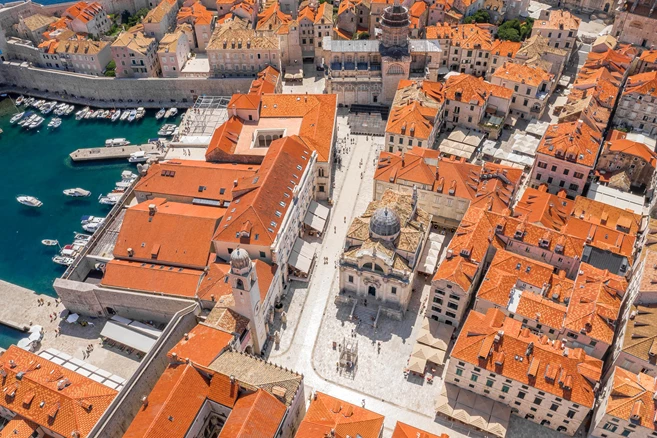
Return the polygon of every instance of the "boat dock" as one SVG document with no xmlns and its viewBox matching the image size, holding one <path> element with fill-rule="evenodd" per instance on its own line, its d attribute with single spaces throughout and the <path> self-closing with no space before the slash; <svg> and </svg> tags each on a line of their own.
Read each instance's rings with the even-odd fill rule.
<svg viewBox="0 0 657 438">
<path fill-rule="evenodd" d="M 149 144 L 112 147 L 82 148 L 76 150 L 69 154 L 70 158 L 75 162 L 82 161 L 108 160 L 119 159 L 128 159 L 133 152 L 143 151 L 147 153 L 160 153 L 160 157 L 164 155 L 164 151 L 155 144 L 149 143 Z"/>
</svg>

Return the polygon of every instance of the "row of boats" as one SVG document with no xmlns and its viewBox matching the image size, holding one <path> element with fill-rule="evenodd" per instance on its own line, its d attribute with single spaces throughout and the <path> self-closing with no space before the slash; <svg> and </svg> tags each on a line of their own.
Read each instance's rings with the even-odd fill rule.
<svg viewBox="0 0 657 438">
<path fill-rule="evenodd" d="M 175 108 L 171 108 L 167 109 L 163 108 L 158 111 L 155 116 L 157 120 L 164 118 L 166 119 L 167 118 L 174 117 L 178 114 L 178 109 L 174 107 Z"/>
<path fill-rule="evenodd" d="M 74 232 L 75 237 L 73 242 L 62 247 L 60 245 L 58 240 L 50 239 L 45 239 L 41 241 L 43 245 L 50 246 L 59 246 L 59 253 L 52 257 L 52 261 L 57 264 L 64 266 L 70 266 L 78 255 L 90 241 L 92 236 L 88 234 Z"/>
<path fill-rule="evenodd" d="M 76 120 L 91 119 L 107 119 L 115 123 L 118 120 L 131 122 L 135 120 L 140 120 L 145 116 L 146 110 L 142 107 L 135 109 L 127 109 L 123 110 L 117 109 L 107 110 L 99 109 L 95 110 L 88 107 L 86 107 L 75 113 Z"/>
<path fill-rule="evenodd" d="M 70 115 L 74 110 L 74 105 L 67 104 L 62 102 L 41 100 L 34 98 L 24 98 L 24 96 L 19 96 L 16 100 L 16 105 L 19 106 L 23 105 L 27 108 L 32 107 L 39 111 L 43 114 L 46 115 L 52 112 L 58 116 Z"/>
<path fill-rule="evenodd" d="M 108 205 L 112 206 L 119 202 L 124 195 L 126 191 L 134 182 L 137 179 L 138 175 L 128 170 L 122 172 L 121 176 L 121 180 L 116 183 L 114 190 L 106 194 L 105 195 L 101 194 L 98 199 L 99 203 L 103 205 Z"/>
<path fill-rule="evenodd" d="M 32 111 L 28 111 L 15 114 L 10 120 L 12 124 L 17 122 L 19 126 L 28 129 L 34 129 L 41 125 L 45 120 L 45 118 L 37 114 Z M 49 122 L 47 126 L 53 129 L 58 128 L 62 123 L 62 119 L 59 117 L 53 117 Z"/>
</svg>

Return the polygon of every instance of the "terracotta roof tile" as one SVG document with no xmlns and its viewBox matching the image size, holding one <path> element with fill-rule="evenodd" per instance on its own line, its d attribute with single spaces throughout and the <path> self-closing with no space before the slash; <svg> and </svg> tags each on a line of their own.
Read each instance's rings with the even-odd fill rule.
<svg viewBox="0 0 657 438">
<path fill-rule="evenodd" d="M 286 406 L 278 400 L 272 395 L 261 389 L 259 389 L 254 393 L 242 396 L 237 400 L 230 414 L 219 435 L 220 438 L 230 438 L 271 437 L 275 436 L 286 413 Z"/>
<path fill-rule="evenodd" d="M 84 23 L 86 23 L 90 21 L 103 10 L 101 4 L 97 2 L 93 2 L 89 3 L 81 1 L 69 7 L 64 13 L 68 17 L 72 19 L 77 19 Z"/>
<path fill-rule="evenodd" d="M 526 291 L 522 291 L 515 313 L 524 317 L 537 320 L 540 324 L 557 329 L 561 329 L 563 325 L 567 310 L 566 306 L 555 302 L 540 295 Z"/>
<path fill-rule="evenodd" d="M 602 362 L 585 354 L 584 350 L 577 348 L 565 350 L 560 347 L 560 343 L 542 342 L 541 338 L 527 330 L 521 331 L 522 322 L 506 317 L 497 309 L 489 309 L 485 315 L 471 310 L 452 351 L 452 358 L 468 362 L 486 370 L 565 399 L 589 408 L 593 407 L 596 397 L 593 389 L 600 379 L 602 372 Z M 491 354 L 480 358 L 481 345 L 490 338 L 495 338 L 502 331 L 499 342 L 492 343 Z M 508 359 L 500 366 L 495 363 L 493 357 L 502 351 Z M 554 381 L 549 379 L 551 367 L 558 367 L 561 371 Z M 521 363 L 516 357 L 524 359 Z"/>
<path fill-rule="evenodd" d="M 316 392 L 305 415 L 294 438 L 315 438 L 325 436 L 333 430 L 336 438 L 341 438 L 361 436 L 363 438 L 378 438 L 383 427 L 384 417 L 378 414 L 358 406 L 354 405 L 320 392 Z"/>
<path fill-rule="evenodd" d="M 447 434 L 436 435 L 425 431 L 407 424 L 397 421 L 396 425 L 391 438 L 450 438 Z"/>
<path fill-rule="evenodd" d="M 556 157 L 569 160 L 588 167 L 593 167 L 600 147 L 601 139 L 601 134 L 579 120 L 578 122 L 564 123 L 549 126 L 546 131 L 537 149 L 537 153 Z"/>
<path fill-rule="evenodd" d="M 178 359 L 185 361 L 188 359 L 197 364 L 207 367 L 227 348 L 234 339 L 233 335 L 224 331 L 216 329 L 206 325 L 198 324 L 168 352 L 168 356 L 172 358 L 174 353 Z"/>
<path fill-rule="evenodd" d="M 114 250 L 115 257 L 140 261 L 147 261 L 182 266 L 206 267 L 212 244 L 211 238 L 226 209 L 169 202 L 162 198 L 155 199 L 138 204 L 127 209 L 124 219 Z M 156 211 L 150 212 L 150 206 L 154 206 Z"/>
<path fill-rule="evenodd" d="M 493 76 L 503 80 L 508 80 L 517 83 L 527 84 L 531 86 L 538 87 L 544 82 L 549 83 L 555 76 L 538 67 L 533 67 L 521 64 L 506 62 L 494 72 Z"/>
<path fill-rule="evenodd" d="M 650 72 L 642 73 L 628 77 L 623 94 L 624 95 L 632 94 L 649 95 L 657 98 L 657 71 Z"/>
<path fill-rule="evenodd" d="M 537 189 L 531 188 L 526 188 L 522 197 L 514 207 L 514 214 L 520 218 L 526 218 L 529 222 L 542 225 L 546 227 L 559 231 L 566 223 L 574 207 L 574 201 L 570 200 L 566 198 L 565 192 L 561 192 L 557 195 L 548 193 L 544 185 Z"/>
<path fill-rule="evenodd" d="M 636 374 L 632 373 L 619 367 L 614 367 L 613 381 L 610 392 L 607 398 L 605 413 L 609 415 L 626 421 L 632 424 L 641 426 L 650 430 L 656 430 L 656 424 L 654 420 L 657 413 L 653 397 L 657 390 L 657 386 L 654 377 L 642 373 Z"/>
<path fill-rule="evenodd" d="M 522 46 L 522 43 L 505 40 L 495 40 L 492 45 L 491 49 L 491 53 L 494 55 L 503 56 L 511 58 L 514 58 Z"/>
<path fill-rule="evenodd" d="M 490 95 L 507 99 L 511 99 L 513 94 L 513 90 L 503 87 L 491 84 L 482 78 L 477 78 L 467 74 L 457 74 L 449 77 L 444 87 L 446 98 L 450 100 L 454 100 L 460 102 L 474 104 L 478 106 L 482 106 L 487 102 Z"/>
<path fill-rule="evenodd" d="M 103 286 L 114 287 L 123 289 L 190 298 L 194 298 L 203 272 L 199 270 L 177 268 L 156 264 L 114 259 L 107 263 L 101 284 Z"/>
<path fill-rule="evenodd" d="M 644 50 L 641 54 L 639 58 L 642 61 L 648 63 L 657 63 L 657 50 Z"/>
<path fill-rule="evenodd" d="M 580 25 L 581 19 L 574 15 L 569 10 L 552 10 L 548 12 L 550 17 L 546 20 L 541 20 L 539 19 L 535 20 L 533 28 L 536 29 L 552 29 L 573 30 L 577 31 Z"/>
<path fill-rule="evenodd" d="M 211 25 L 213 18 L 213 14 L 199 1 L 197 1 L 188 7 L 182 7 L 177 15 L 177 24 L 186 23 L 194 25 Z"/>
<path fill-rule="evenodd" d="M 657 357 L 654 353 L 653 349 L 657 346 L 657 306 L 653 304 L 647 305 L 631 305 L 629 309 L 629 317 L 627 320 L 623 338 L 620 342 L 622 351 L 639 359 L 657 365 Z M 646 266 L 646 270 L 654 270 L 653 266 Z"/>
</svg>

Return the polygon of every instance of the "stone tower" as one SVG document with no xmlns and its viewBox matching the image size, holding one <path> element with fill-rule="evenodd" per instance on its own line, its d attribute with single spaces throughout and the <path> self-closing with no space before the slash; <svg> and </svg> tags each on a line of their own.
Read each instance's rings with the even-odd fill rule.
<svg viewBox="0 0 657 438">
<path fill-rule="evenodd" d="M 411 57 L 409 51 L 409 32 L 410 22 L 408 9 L 400 4 L 398 0 L 394 0 L 394 4 L 385 9 L 382 17 L 381 26 L 381 30 L 380 51 L 382 59 L 382 76 L 383 94 L 382 99 L 384 104 L 389 104 L 393 101 L 400 79 L 409 79 L 410 71 Z"/>
<path fill-rule="evenodd" d="M 408 9 L 400 4 L 398 0 L 394 0 L 393 6 L 386 7 L 382 17 L 381 28 L 382 32 L 381 43 L 384 47 L 389 48 L 397 47 L 408 48 L 408 43 L 410 22 Z"/>
<path fill-rule="evenodd" d="M 230 259 L 230 265 L 229 278 L 235 303 L 233 310 L 251 320 L 249 325 L 255 354 L 260 354 L 266 340 L 266 329 L 264 319 L 262 316 L 263 308 L 262 310 L 263 303 L 260 302 L 260 290 L 255 266 L 249 256 L 247 251 L 241 248 L 237 248 L 232 253 Z"/>
</svg>

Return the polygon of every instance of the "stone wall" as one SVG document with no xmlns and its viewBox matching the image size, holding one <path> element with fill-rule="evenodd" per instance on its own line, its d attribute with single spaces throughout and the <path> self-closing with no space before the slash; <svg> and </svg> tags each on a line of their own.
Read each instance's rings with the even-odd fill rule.
<svg viewBox="0 0 657 438">
<path fill-rule="evenodd" d="M 95 317 L 111 316 L 112 312 L 127 318 L 141 320 L 152 320 L 160 322 L 168 322 L 176 312 L 190 305 L 194 301 L 185 299 L 162 295 L 105 288 L 94 284 L 58 278 L 53 285 L 64 306 L 72 312 Z"/>
<path fill-rule="evenodd" d="M 197 324 L 197 316 L 199 309 L 197 305 L 192 305 L 180 311 L 170 322 L 152 349 L 145 357 L 136 372 L 128 381 L 125 387 L 118 395 L 88 435 L 91 438 L 119 438 L 123 436 L 142 405 L 141 399 L 150 393 L 169 363 L 167 352 L 187 333 Z"/>
<path fill-rule="evenodd" d="M 45 92 L 54 93 L 62 100 L 83 102 L 92 101 L 94 106 L 115 107 L 120 100 L 127 103 L 142 100 L 140 106 L 151 107 L 159 107 L 174 103 L 178 106 L 190 106 L 199 95 L 231 96 L 235 93 L 248 92 L 253 78 L 145 78 L 141 79 L 129 78 L 114 78 L 96 77 L 68 72 L 36 68 L 13 62 L 3 62 L 0 66 L 0 86 L 6 90 L 11 90 L 21 93 L 28 93 L 33 90 L 36 94 Z"/>
</svg>

